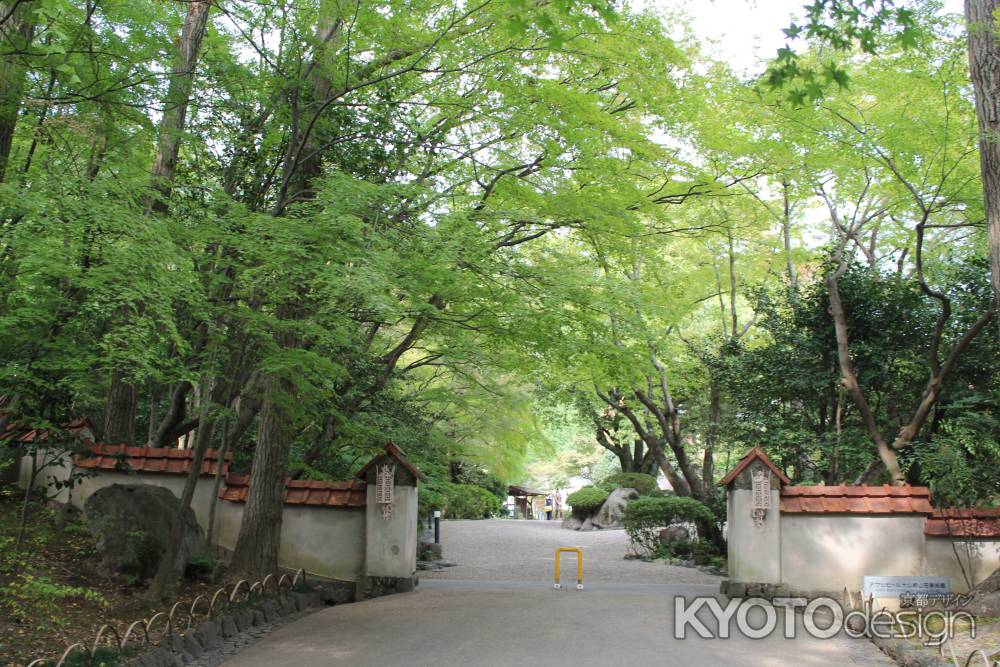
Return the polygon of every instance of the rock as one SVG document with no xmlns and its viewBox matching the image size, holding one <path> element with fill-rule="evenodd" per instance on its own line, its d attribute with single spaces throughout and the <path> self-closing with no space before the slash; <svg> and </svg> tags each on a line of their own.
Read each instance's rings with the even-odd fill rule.
<svg viewBox="0 0 1000 667">
<path fill-rule="evenodd" d="M 729 583 L 730 583 L 728 579 L 725 579 L 720 582 L 720 593 L 724 595 L 728 594 L 729 590 Z"/>
<path fill-rule="evenodd" d="M 585 532 L 594 530 L 595 528 L 591 517 L 587 517 L 583 522 L 578 530 Z"/>
<path fill-rule="evenodd" d="M 686 527 L 681 525 L 672 525 L 660 530 L 658 537 L 660 544 L 667 545 L 679 541 L 689 539 L 689 533 Z"/>
<path fill-rule="evenodd" d="M 563 529 L 576 530 L 580 530 L 584 522 L 583 519 L 578 516 L 574 513 L 570 513 L 565 516 L 562 522 L 561 526 Z"/>
<path fill-rule="evenodd" d="M 746 597 L 747 592 L 747 588 L 746 584 L 740 582 L 730 581 L 728 587 L 727 593 L 730 598 L 741 598 Z"/>
<path fill-rule="evenodd" d="M 279 598 L 278 603 L 279 612 L 284 616 L 290 615 L 298 611 L 295 601 L 287 596 L 283 598 Z"/>
<path fill-rule="evenodd" d="M 263 612 L 256 609 L 252 611 L 252 622 L 254 626 L 261 626 L 265 624 L 266 620 L 265 616 Z"/>
<path fill-rule="evenodd" d="M 592 519 L 593 526 L 600 529 L 615 528 L 622 528 L 625 508 L 629 500 L 637 499 L 639 495 L 635 489 L 627 488 L 618 488 L 613 491 Z"/>
<path fill-rule="evenodd" d="M 183 652 L 189 654 L 195 658 L 199 657 L 203 652 L 203 648 L 194 635 L 195 634 L 190 632 L 184 636 L 183 643 Z"/>
<path fill-rule="evenodd" d="M 210 619 L 204 621 L 198 626 L 197 630 L 193 633 L 195 638 L 204 649 L 208 649 L 216 645 L 219 640 L 221 629 L 216 621 Z"/>
<path fill-rule="evenodd" d="M 251 611 L 247 609 L 241 609 L 233 614 L 233 620 L 235 621 L 238 631 L 242 632 L 250 629 L 253 625 L 253 615 Z"/>
<path fill-rule="evenodd" d="M 239 630 L 233 617 L 227 615 L 221 618 L 221 632 L 223 637 L 228 639 L 233 637 L 239 633 Z"/>
<path fill-rule="evenodd" d="M 751 598 L 760 598 L 764 596 L 763 588 L 763 584 L 757 583 L 752 583 L 747 586 L 747 596 Z"/>
<path fill-rule="evenodd" d="M 178 498 L 167 488 L 143 484 L 128 485 L 114 484 L 98 490 L 86 500 L 84 508 L 88 528 L 93 535 L 104 566 L 112 571 L 147 578 L 155 574 L 170 538 L 171 527 L 179 502 Z M 182 573 L 187 563 L 197 556 L 209 557 L 210 551 L 192 509 L 185 512 L 183 538 L 174 567 L 178 574 Z"/>
<path fill-rule="evenodd" d="M 334 605 L 353 601 L 355 597 L 355 592 L 353 586 L 345 585 L 327 584 L 322 587 L 311 597 L 318 602 L 311 603 L 311 606 L 319 606 L 319 604 Z M 446 565 L 442 562 L 441 565 Z"/>
</svg>

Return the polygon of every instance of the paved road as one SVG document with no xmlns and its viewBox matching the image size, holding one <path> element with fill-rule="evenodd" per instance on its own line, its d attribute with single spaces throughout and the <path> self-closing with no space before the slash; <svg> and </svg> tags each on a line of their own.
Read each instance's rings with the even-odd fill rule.
<svg viewBox="0 0 1000 667">
<path fill-rule="evenodd" d="M 585 581 L 607 583 L 648 583 L 675 584 L 680 583 L 717 584 L 722 578 L 703 573 L 697 569 L 672 566 L 660 562 L 650 563 L 639 560 L 623 560 L 628 550 L 628 541 L 624 530 L 577 532 L 561 529 L 558 521 L 485 520 L 481 521 L 447 521 L 442 523 L 441 534 L 445 560 L 456 562 L 457 566 L 441 572 L 422 572 L 421 579 L 497 580 L 506 581 L 552 581 L 555 548 L 561 546 L 578 546 L 584 549 Z M 571 566 L 567 573 L 572 576 L 575 565 L 573 555 L 565 555 L 563 559 L 564 566 Z"/>
<path fill-rule="evenodd" d="M 811 638 L 799 628 L 794 640 L 783 639 L 780 633 L 757 641 L 738 636 L 728 639 L 700 639 L 692 633 L 683 641 L 673 638 L 674 601 L 677 596 L 714 595 L 718 590 L 717 578 L 693 570 L 622 560 L 626 540 L 623 532 L 581 533 L 554 532 L 553 525 L 505 522 L 446 522 L 443 533 L 447 557 L 464 563 L 436 576 L 446 579 L 423 578 L 416 592 L 325 609 L 279 629 L 225 663 L 224 667 L 297 667 L 304 665 L 367 667 L 419 666 L 450 667 L 532 665 L 571 665 L 575 667 L 648 664 L 655 665 L 797 667 L 844 666 L 889 667 L 895 664 L 865 640 Z M 551 589 L 552 545 L 566 543 L 582 545 L 586 552 L 585 591 Z M 716 626 L 706 617 L 706 625 L 717 635 Z"/>
<path fill-rule="evenodd" d="M 703 639 L 692 636 L 682 641 L 672 638 L 673 599 L 676 594 L 711 594 L 715 586 L 679 585 L 596 584 L 586 591 L 554 591 L 549 585 L 508 582 L 466 582 L 456 581 L 423 581 L 420 591 L 326 609 L 278 630 L 229 661 L 223 667 L 298 667 L 302 665 L 386 667 L 508 667 L 520 665 L 594 667 L 643 665 L 789 667 L 826 667 L 830 665 L 889 667 L 895 665 L 868 641 L 843 639 L 821 640 L 804 636 L 790 641 L 777 636 L 755 641 L 747 638 Z"/>
</svg>

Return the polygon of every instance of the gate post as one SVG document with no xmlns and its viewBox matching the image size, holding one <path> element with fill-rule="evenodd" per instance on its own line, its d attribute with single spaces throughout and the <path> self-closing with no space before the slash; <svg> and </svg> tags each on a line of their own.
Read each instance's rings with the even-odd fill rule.
<svg viewBox="0 0 1000 667">
<path fill-rule="evenodd" d="M 728 570 L 731 581 L 750 583 L 781 583 L 780 491 L 782 484 L 789 484 L 790 480 L 766 455 L 761 448 L 752 448 L 721 482 L 727 492 Z"/>
<path fill-rule="evenodd" d="M 376 597 L 392 593 L 412 591 L 416 585 L 416 556 L 419 527 L 417 497 L 418 472 L 396 445 L 390 444 L 356 474 L 367 482 L 365 518 L 365 568 L 360 597 Z"/>
</svg>

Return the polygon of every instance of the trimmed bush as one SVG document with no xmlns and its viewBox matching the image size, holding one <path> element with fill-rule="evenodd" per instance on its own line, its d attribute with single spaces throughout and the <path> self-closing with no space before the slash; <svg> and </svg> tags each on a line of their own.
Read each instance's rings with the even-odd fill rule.
<svg viewBox="0 0 1000 667">
<path fill-rule="evenodd" d="M 453 519 L 479 519 L 488 518 L 499 513 L 502 503 L 501 499 L 482 487 L 472 485 L 456 484 L 450 484 L 445 490 L 446 502 L 443 517 Z"/>
<path fill-rule="evenodd" d="M 609 492 L 604 489 L 594 486 L 586 486 L 568 496 L 566 501 L 573 509 L 574 513 L 589 514 L 597 511 L 602 506 L 609 496 Z"/>
<path fill-rule="evenodd" d="M 692 497 L 643 497 L 629 503 L 626 507 L 623 520 L 624 527 L 630 539 L 633 551 L 639 555 L 652 556 L 656 551 L 659 544 L 659 531 L 675 521 L 689 521 L 699 524 L 714 523 L 715 517 L 706 505 Z"/>
<path fill-rule="evenodd" d="M 652 475 L 643 473 L 618 473 L 604 478 L 599 484 L 599 486 L 609 491 L 619 488 L 633 488 L 642 496 L 651 495 L 658 487 L 656 478 Z"/>
<path fill-rule="evenodd" d="M 503 501 L 488 490 L 475 485 L 456 484 L 448 482 L 431 482 L 421 488 L 418 498 L 419 513 L 421 517 L 430 517 L 435 510 L 440 510 L 444 519 L 477 519 L 488 518 L 499 513 Z"/>
</svg>

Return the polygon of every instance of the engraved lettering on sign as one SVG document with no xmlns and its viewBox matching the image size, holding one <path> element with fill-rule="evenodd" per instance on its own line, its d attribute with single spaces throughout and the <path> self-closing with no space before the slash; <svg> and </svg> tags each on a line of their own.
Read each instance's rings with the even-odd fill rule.
<svg viewBox="0 0 1000 667">
<path fill-rule="evenodd" d="M 758 526 L 762 525 L 770 506 L 771 496 L 770 477 L 768 473 L 762 470 L 756 470 L 752 472 L 752 517 L 755 525 Z"/>
<path fill-rule="evenodd" d="M 394 464 L 383 464 L 378 467 L 375 492 L 376 502 L 381 508 L 383 519 L 388 520 L 391 516 L 392 512 L 393 494 L 394 472 L 395 468 Z"/>
</svg>

